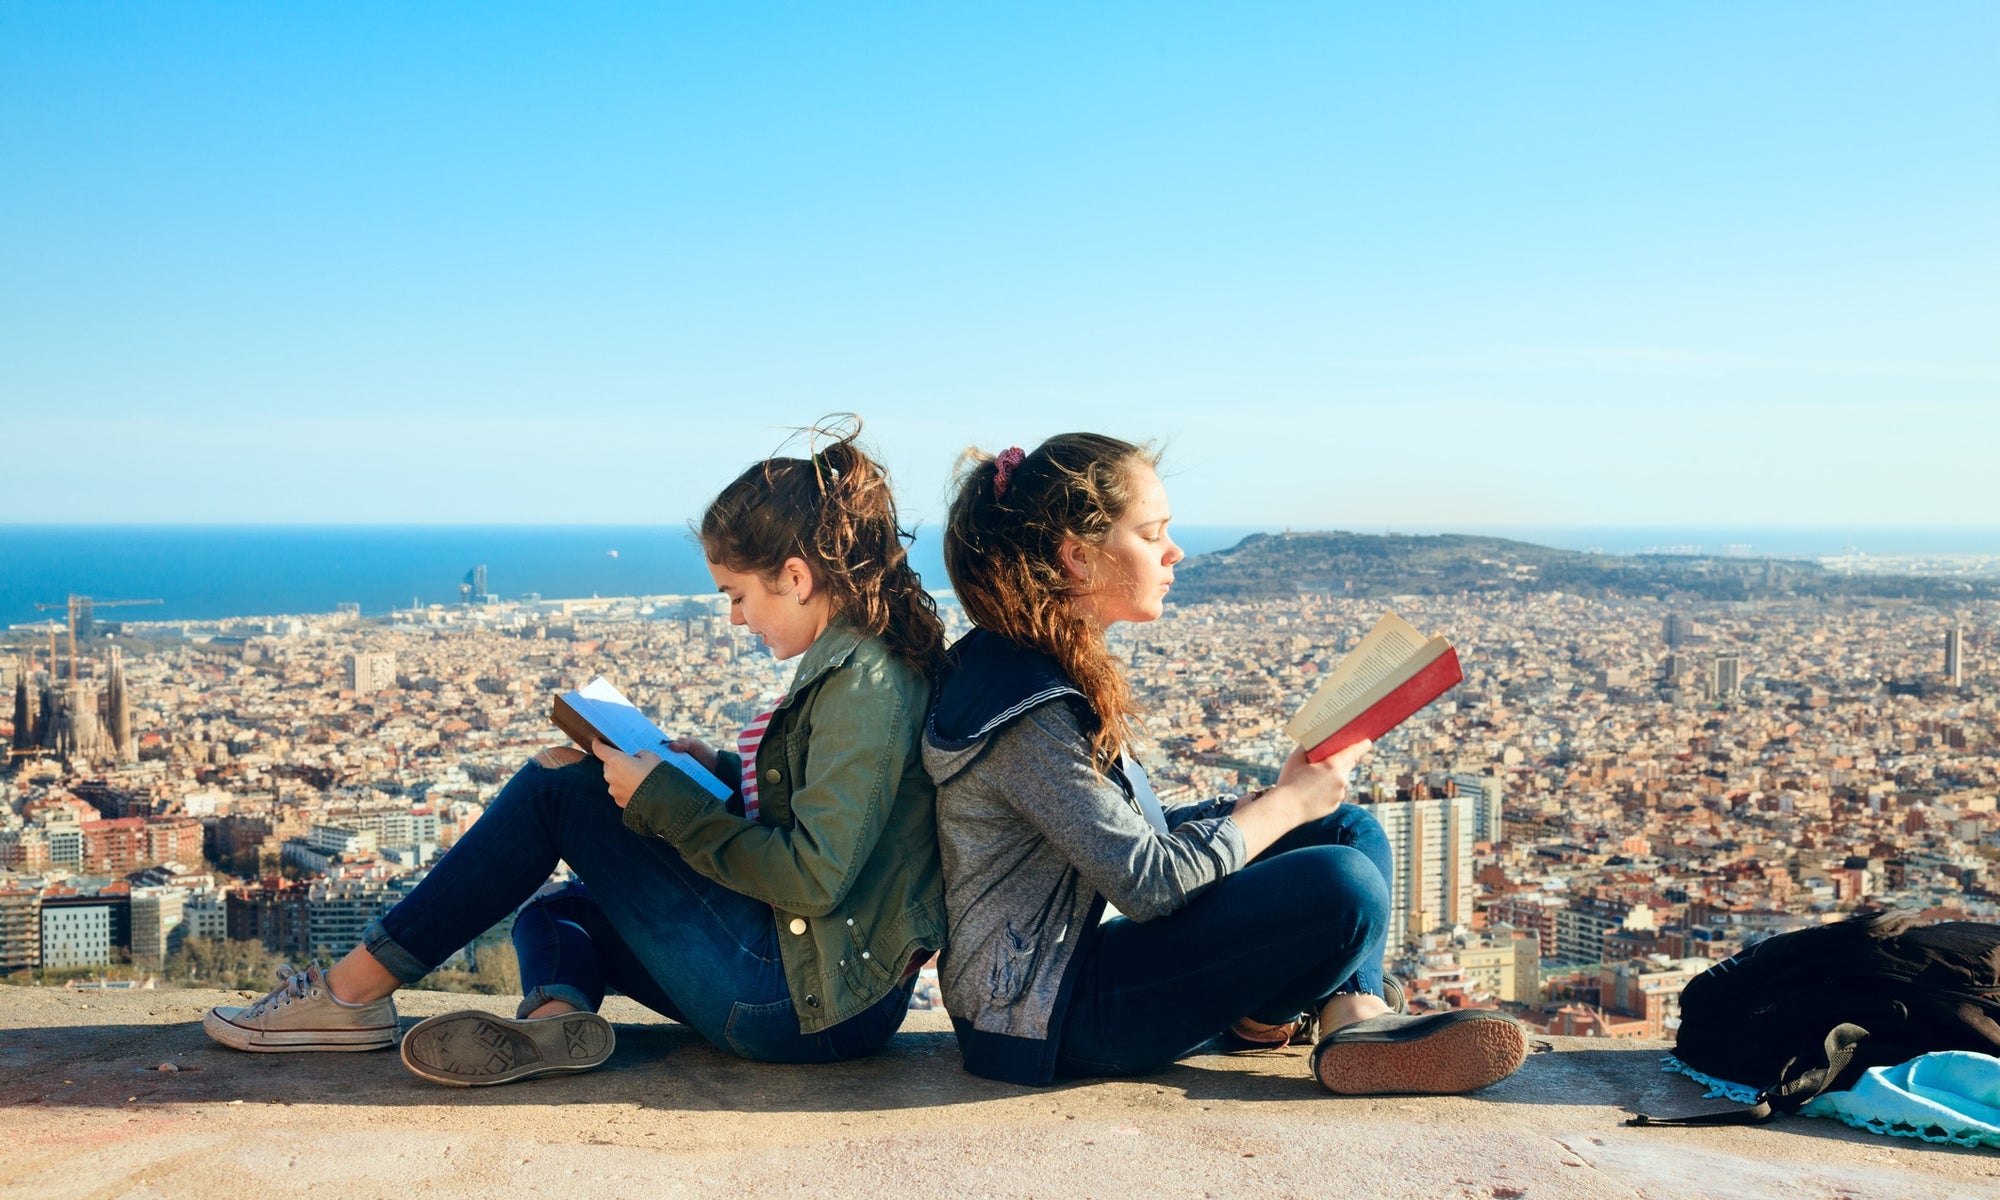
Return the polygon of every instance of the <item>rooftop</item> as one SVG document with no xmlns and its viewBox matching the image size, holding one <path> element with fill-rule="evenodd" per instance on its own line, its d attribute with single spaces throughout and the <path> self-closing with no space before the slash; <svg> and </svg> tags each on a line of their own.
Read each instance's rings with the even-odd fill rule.
<svg viewBox="0 0 2000 1200">
<path fill-rule="evenodd" d="M 1792 1119 L 1761 1128 L 1665 1130 L 1623 1127 L 1627 1105 L 1661 1113 L 1701 1108 L 1699 1087 L 1658 1070 L 1664 1043 L 1547 1038 L 1518 1075 L 1475 1098 L 1333 1098 L 1308 1079 L 1303 1049 L 1259 1056 L 1197 1056 L 1153 1077 L 1025 1090 L 965 1074 L 943 1014 L 916 1013 L 881 1057 L 829 1067 L 774 1067 L 740 1062 L 622 998 L 607 1003 L 620 1048 L 603 1071 L 487 1089 L 443 1089 L 406 1074 L 393 1054 L 253 1055 L 213 1047 L 199 1030 L 199 1014 L 237 994 L 195 991 L 103 992 L 0 988 L 0 1094 L 7 1136 L 0 1146 L 0 1198 L 251 1195 L 432 1196 L 846 1196 L 1445 1197 L 1495 1198 L 1988 1197 L 2000 1193 L 2000 1154 L 1883 1138 L 1824 1121 Z M 512 1012 L 512 999 L 407 991 L 398 998 L 405 1022 L 468 1005 Z"/>
</svg>

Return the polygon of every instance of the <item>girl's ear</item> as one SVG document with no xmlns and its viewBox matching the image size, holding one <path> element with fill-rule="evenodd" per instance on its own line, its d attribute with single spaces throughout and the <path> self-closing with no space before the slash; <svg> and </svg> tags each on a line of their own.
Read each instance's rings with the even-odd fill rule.
<svg viewBox="0 0 2000 1200">
<path fill-rule="evenodd" d="M 1058 557 L 1066 573 L 1078 583 L 1088 585 L 1091 580 L 1091 548 L 1075 537 L 1065 537 L 1058 547 Z"/>
<path fill-rule="evenodd" d="M 781 567 L 781 573 L 790 586 L 790 591 L 802 605 L 809 601 L 815 589 L 815 581 L 809 566 L 802 558 L 795 556 L 787 559 Z"/>
</svg>

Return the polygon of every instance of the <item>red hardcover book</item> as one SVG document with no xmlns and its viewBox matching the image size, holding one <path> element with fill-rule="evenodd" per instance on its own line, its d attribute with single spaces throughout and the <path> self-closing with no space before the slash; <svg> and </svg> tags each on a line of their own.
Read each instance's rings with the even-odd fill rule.
<svg viewBox="0 0 2000 1200">
<path fill-rule="evenodd" d="M 1370 633 L 1339 664 L 1287 728 L 1287 733 L 1306 750 L 1310 760 L 1321 761 L 1363 740 L 1374 740 L 1396 727 L 1464 679 L 1455 649 L 1442 637 L 1427 638 L 1391 612 L 1387 613 Z"/>
</svg>

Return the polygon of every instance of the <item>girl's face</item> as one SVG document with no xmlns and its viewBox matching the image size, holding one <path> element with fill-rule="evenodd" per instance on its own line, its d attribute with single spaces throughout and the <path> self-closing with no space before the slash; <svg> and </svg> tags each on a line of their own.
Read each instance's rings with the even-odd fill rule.
<svg viewBox="0 0 2000 1200">
<path fill-rule="evenodd" d="M 826 628 L 830 615 L 828 600 L 802 559 L 789 558 L 770 581 L 760 574 L 738 572 L 711 560 L 707 565 L 719 591 L 729 598 L 731 624 L 744 626 L 761 638 L 779 660 L 791 659 L 809 648 Z"/>
<path fill-rule="evenodd" d="M 1124 515 L 1115 523 L 1103 545 L 1089 546 L 1073 539 L 1064 543 L 1061 552 L 1064 565 L 1078 586 L 1071 600 L 1083 616 L 1101 630 L 1119 621 L 1146 622 L 1158 619 L 1174 577 L 1173 567 L 1186 556 L 1166 532 L 1171 518 L 1165 489 L 1154 468 L 1143 462 L 1133 462 L 1128 481 L 1134 500 Z"/>
</svg>

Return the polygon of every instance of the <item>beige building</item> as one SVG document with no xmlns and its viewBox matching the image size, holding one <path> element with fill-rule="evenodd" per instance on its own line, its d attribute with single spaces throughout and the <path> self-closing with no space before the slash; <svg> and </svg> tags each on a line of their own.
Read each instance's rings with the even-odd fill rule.
<svg viewBox="0 0 2000 1200">
<path fill-rule="evenodd" d="M 1394 876 L 1388 945 L 1392 953 L 1427 932 L 1471 923 L 1476 886 L 1473 879 L 1473 848 L 1476 805 L 1474 797 L 1462 794 L 1455 797 L 1381 801 L 1369 806 L 1384 830 L 1391 849 Z"/>
</svg>

